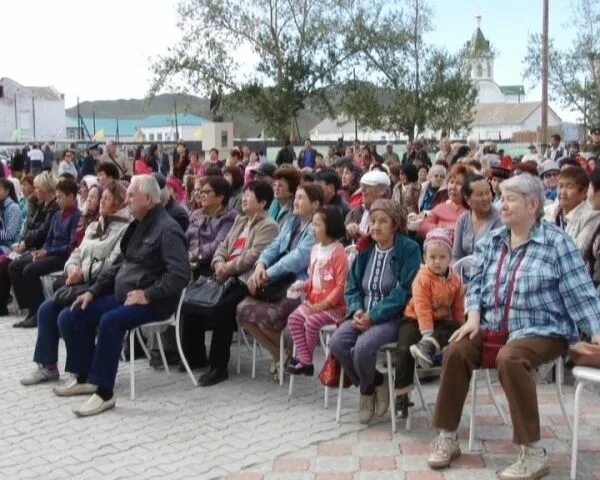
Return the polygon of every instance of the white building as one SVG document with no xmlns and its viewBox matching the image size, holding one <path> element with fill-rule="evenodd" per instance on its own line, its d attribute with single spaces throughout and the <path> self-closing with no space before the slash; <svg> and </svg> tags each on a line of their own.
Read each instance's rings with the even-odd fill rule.
<svg viewBox="0 0 600 480">
<path fill-rule="evenodd" d="M 344 141 L 355 141 L 355 126 L 354 121 L 349 119 L 343 115 L 339 115 L 337 118 L 333 119 L 328 118 L 322 121 L 310 130 L 309 134 L 312 141 L 335 141 L 343 137 Z M 396 141 L 406 136 L 397 136 L 392 133 L 378 130 L 364 129 L 358 126 L 358 139 L 363 142 L 386 141 Z"/>
<path fill-rule="evenodd" d="M 6 142 L 13 141 L 46 141 L 60 139 L 65 137 L 65 107 L 64 96 L 55 87 L 32 87 L 24 86 L 11 79 L 5 77 L 0 79 L 0 141 Z"/>
</svg>

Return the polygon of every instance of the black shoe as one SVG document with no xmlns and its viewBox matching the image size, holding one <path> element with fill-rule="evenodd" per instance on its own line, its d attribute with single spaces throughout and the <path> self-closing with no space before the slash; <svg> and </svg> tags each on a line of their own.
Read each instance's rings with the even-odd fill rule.
<svg viewBox="0 0 600 480">
<path fill-rule="evenodd" d="M 13 324 L 14 329 L 15 328 L 36 328 L 37 326 L 37 320 L 36 316 L 27 316 L 26 318 Z"/>
<path fill-rule="evenodd" d="M 314 376 L 314 365 L 304 365 L 300 363 L 296 363 L 295 365 L 291 365 L 291 364 L 286 367 L 285 372 L 291 375 L 299 375 Z"/>
<path fill-rule="evenodd" d="M 403 419 L 408 418 L 408 408 L 414 406 L 414 402 L 411 402 L 408 394 L 404 394 L 396 397 L 395 400 L 395 408 L 397 416 Z"/>
<path fill-rule="evenodd" d="M 219 368 L 211 368 L 208 372 L 200 376 L 199 381 L 200 386 L 210 386 L 215 385 L 224 381 L 228 379 L 228 373 L 227 369 Z"/>
</svg>

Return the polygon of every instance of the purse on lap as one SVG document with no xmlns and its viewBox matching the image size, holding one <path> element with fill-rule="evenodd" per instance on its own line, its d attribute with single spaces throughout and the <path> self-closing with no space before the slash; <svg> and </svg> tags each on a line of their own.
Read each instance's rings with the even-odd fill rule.
<svg viewBox="0 0 600 480">
<path fill-rule="evenodd" d="M 187 312 L 200 314 L 209 312 L 215 307 L 220 304 L 228 291 L 234 284 L 237 281 L 235 277 L 229 277 L 224 283 L 220 283 L 212 277 L 203 276 L 199 276 L 197 280 L 190 286 L 187 289 L 184 297 L 183 304 Z"/>
</svg>

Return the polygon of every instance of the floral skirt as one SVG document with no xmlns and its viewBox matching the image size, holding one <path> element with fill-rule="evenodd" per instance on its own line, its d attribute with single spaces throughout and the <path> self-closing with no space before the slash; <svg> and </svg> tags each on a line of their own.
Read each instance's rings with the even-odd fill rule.
<svg viewBox="0 0 600 480">
<path fill-rule="evenodd" d="M 292 299 L 287 297 L 278 302 L 271 303 L 258 300 L 248 295 L 237 307 L 237 319 L 240 324 L 247 323 L 251 323 L 267 330 L 278 333 L 285 329 L 290 314 L 300 305 L 301 301 L 299 298 Z"/>
</svg>

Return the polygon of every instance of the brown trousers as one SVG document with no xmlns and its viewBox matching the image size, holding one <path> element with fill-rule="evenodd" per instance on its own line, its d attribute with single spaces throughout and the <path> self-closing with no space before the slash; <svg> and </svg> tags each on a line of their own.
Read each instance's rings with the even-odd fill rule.
<svg viewBox="0 0 600 480">
<path fill-rule="evenodd" d="M 567 344 L 564 339 L 544 337 L 533 337 L 511 341 L 500 350 L 496 362 L 499 380 L 505 392 L 508 401 L 513 427 L 513 440 L 515 444 L 526 445 L 540 440 L 540 424 L 534 373 L 536 368 L 543 364 L 551 362 L 566 352 Z M 438 393 L 433 420 L 434 427 L 448 431 L 456 431 L 459 425 L 465 400 L 469 390 L 472 371 L 480 366 L 482 347 L 482 338 L 479 334 L 473 339 L 465 338 L 457 343 L 450 344 L 443 356 L 443 368 L 440 387 Z"/>
</svg>

